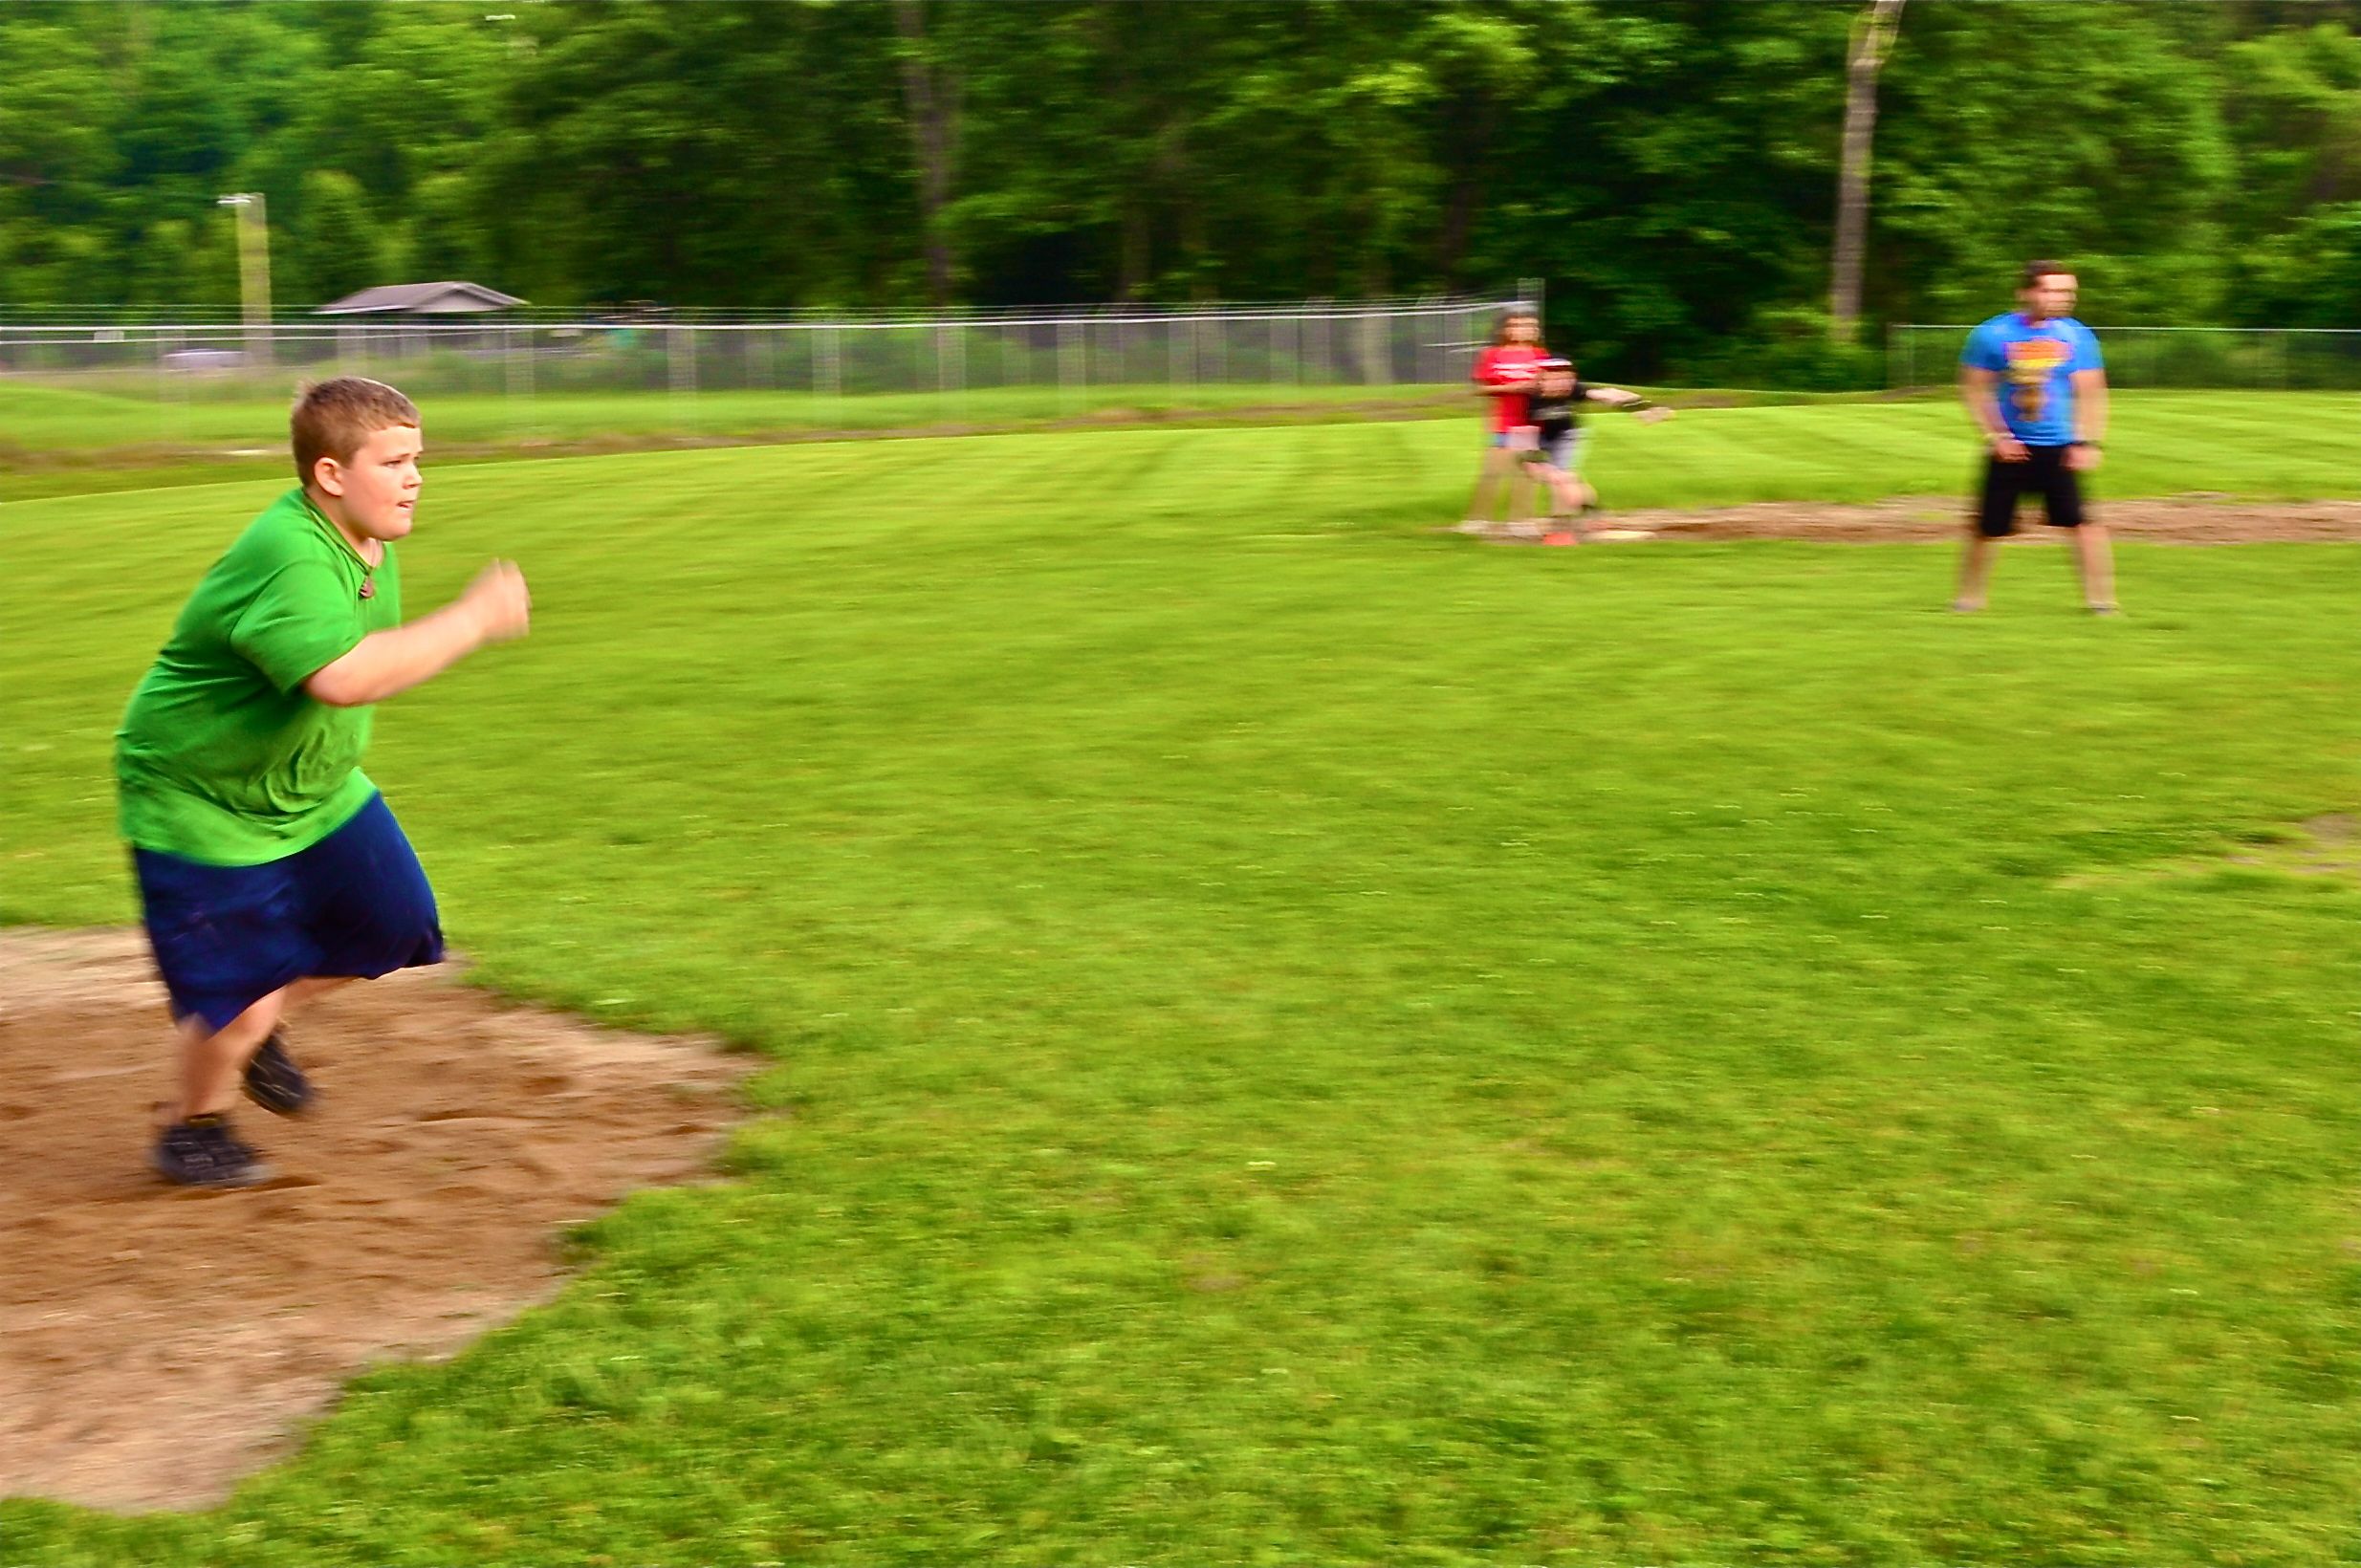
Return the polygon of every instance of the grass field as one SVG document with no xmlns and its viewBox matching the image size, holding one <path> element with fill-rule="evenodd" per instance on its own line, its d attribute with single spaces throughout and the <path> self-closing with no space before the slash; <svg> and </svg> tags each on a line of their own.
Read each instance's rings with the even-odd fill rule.
<svg viewBox="0 0 2361 1568">
<path fill-rule="evenodd" d="M 561 1297 L 449 1364 L 373 1372 L 295 1456 L 206 1516 L 131 1520 L 0 1503 L 0 1563 L 2332 1562 L 2361 1557 L 2361 888 L 2225 857 L 2361 802 L 2360 551 L 2326 546 L 2122 550 L 2125 621 L 2077 617 L 2063 551 L 2009 552 L 1988 617 L 1944 616 L 1951 551 L 1758 544 L 1515 553 L 1423 533 L 1465 494 L 1468 430 L 1400 424 L 977 437 L 483 465 L 440 473 L 404 564 L 413 612 L 440 601 L 494 551 L 528 566 L 536 631 L 383 711 L 373 766 L 436 876 L 448 926 L 492 985 L 635 1025 L 712 1027 L 771 1056 L 725 1187 L 642 1194 L 582 1237 L 586 1273 Z M 273 488 L 248 484 L 0 506 L 0 920 L 80 923 L 130 918 L 107 781 L 107 732 L 190 580 Z M 1741 410 L 1607 429 L 1601 481 L 1628 503 L 1951 488 L 1963 462 L 1952 412 L 1910 407 Z M 2205 404 L 2125 400 L 2111 487 L 2353 494 L 2353 414 L 2326 400 Z"/>
<path fill-rule="evenodd" d="M 1433 387 L 1211 383 L 1195 385 L 1104 385 L 1065 391 L 1053 385 L 951 392 L 825 397 L 778 391 L 573 393 L 514 398 L 483 393 L 426 397 L 437 443 L 472 458 L 510 457 L 548 449 L 615 449 L 662 445 L 805 439 L 818 435 L 912 433 L 1154 421 L 1204 425 L 1425 416 L 1464 412 L 1465 396 Z M 0 382 L 0 501 L 174 483 L 211 482 L 267 471 L 286 444 L 287 399 L 197 385 L 195 398 L 161 398 L 135 390 Z"/>
<path fill-rule="evenodd" d="M 1429 388 L 1207 386 L 1098 387 L 1077 403 L 1051 388 L 833 399 L 776 393 L 710 393 L 678 400 L 662 393 L 511 400 L 491 395 L 431 399 L 425 403 L 430 443 L 476 460 L 561 448 L 802 439 L 822 433 L 917 434 L 973 426 L 1013 430 L 1062 423 L 1157 422 L 1195 425 L 1434 418 L 1431 445 L 1469 444 L 1470 398 Z M 1630 505 L 1753 499 L 1868 499 L 1955 490 L 1961 483 L 1963 417 L 1949 397 L 1868 402 L 1858 395 L 1666 392 L 1674 403 L 1705 403 L 1645 435 L 1613 415 L 1593 420 L 1607 452 L 1626 451 L 1617 497 Z M 180 405 L 89 392 L 0 383 L 0 501 L 284 472 L 285 403 L 274 399 Z M 2361 400 L 2349 393 L 2118 393 L 2109 489 L 2124 495 L 2200 490 L 2287 499 L 2361 493 Z"/>
<path fill-rule="evenodd" d="M 445 439 L 470 444 L 530 437 L 552 440 L 644 436 L 751 435 L 810 429 L 857 431 L 949 424 L 1045 422 L 1121 410 L 1154 414 L 1296 405 L 1311 410 L 1341 404 L 1447 403 L 1454 394 L 1429 387 L 1239 383 L 1080 387 L 1069 393 L 1055 385 L 833 397 L 784 391 L 559 393 L 518 397 L 478 392 L 423 398 Z M 284 396 L 178 399 L 36 384 L 0 385 L 0 425 L 19 447 L 50 452 L 155 442 L 225 446 L 283 444 L 288 402 Z"/>
</svg>

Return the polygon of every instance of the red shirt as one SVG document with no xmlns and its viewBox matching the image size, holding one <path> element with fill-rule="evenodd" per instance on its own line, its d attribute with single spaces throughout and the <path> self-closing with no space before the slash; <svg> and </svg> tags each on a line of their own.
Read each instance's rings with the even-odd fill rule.
<svg viewBox="0 0 2361 1568">
<path fill-rule="evenodd" d="M 1539 344 L 1512 343 L 1489 347 L 1476 359 L 1470 378 L 1480 386 L 1489 387 L 1502 381 L 1531 381 L 1530 367 L 1533 362 L 1549 356 Z M 1528 423 L 1526 416 L 1527 393 L 1519 390 L 1494 394 L 1490 428 L 1497 433 L 1504 433 Z"/>
</svg>

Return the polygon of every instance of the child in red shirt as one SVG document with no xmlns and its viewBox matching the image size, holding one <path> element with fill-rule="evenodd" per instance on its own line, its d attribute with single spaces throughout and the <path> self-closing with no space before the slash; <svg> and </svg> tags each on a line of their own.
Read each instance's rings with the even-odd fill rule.
<svg viewBox="0 0 2361 1568">
<path fill-rule="evenodd" d="M 1479 355 L 1470 374 L 1476 394 L 1492 400 L 1484 462 L 1461 531 L 1477 532 L 1489 527 L 1487 494 L 1491 491 L 1499 511 L 1514 522 L 1520 451 L 1534 445 L 1525 408 L 1534 386 L 1533 365 L 1547 355 L 1541 344 L 1539 317 L 1529 307 L 1513 306 L 1501 315 L 1493 345 Z"/>
</svg>

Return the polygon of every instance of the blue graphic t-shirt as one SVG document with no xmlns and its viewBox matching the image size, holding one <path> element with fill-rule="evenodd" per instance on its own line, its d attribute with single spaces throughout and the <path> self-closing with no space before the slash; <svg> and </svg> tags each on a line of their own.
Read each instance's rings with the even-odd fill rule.
<svg viewBox="0 0 2361 1568">
<path fill-rule="evenodd" d="M 1998 404 L 2008 429 L 2022 444 L 2051 446 L 2069 445 L 2075 436 L 2073 373 L 2103 368 L 2096 335 L 2073 317 L 2052 317 L 2033 325 L 2020 312 L 2010 312 L 1992 317 L 1974 330 L 1961 356 L 1964 366 L 1999 373 Z"/>
</svg>

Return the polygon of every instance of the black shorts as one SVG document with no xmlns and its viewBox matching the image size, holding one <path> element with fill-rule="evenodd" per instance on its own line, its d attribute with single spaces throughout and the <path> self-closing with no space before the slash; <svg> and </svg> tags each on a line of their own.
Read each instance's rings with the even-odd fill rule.
<svg viewBox="0 0 2361 1568">
<path fill-rule="evenodd" d="M 2085 507 L 2077 471 L 2067 466 L 2066 457 L 2071 448 L 2066 446 L 2027 446 L 2024 462 L 2005 463 L 1988 456 L 1983 475 L 1977 524 L 1981 536 L 2005 538 L 2016 531 L 2015 517 L 2021 498 L 2031 491 L 2043 495 L 2047 523 L 2060 528 L 2077 528 L 2085 522 Z"/>
</svg>

